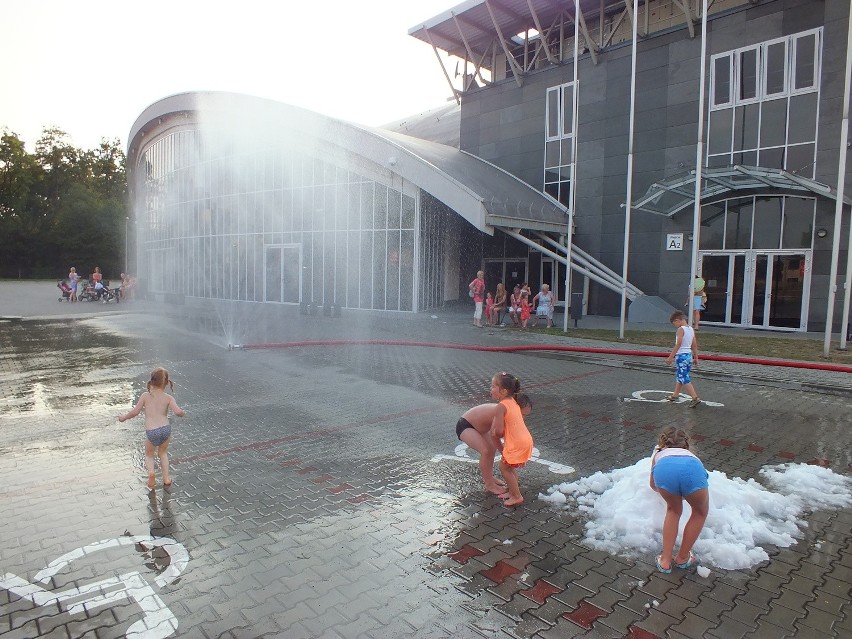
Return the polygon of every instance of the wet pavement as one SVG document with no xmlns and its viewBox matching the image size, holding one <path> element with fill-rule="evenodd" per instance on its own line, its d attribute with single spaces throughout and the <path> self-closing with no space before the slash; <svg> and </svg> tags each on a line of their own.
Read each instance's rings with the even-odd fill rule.
<svg viewBox="0 0 852 639">
<path fill-rule="evenodd" d="M 412 319 L 306 316 L 293 309 L 213 307 L 200 318 L 183 307 L 136 302 L 92 308 L 76 318 L 39 305 L 25 295 L 9 295 L 2 314 L 42 318 L 0 322 L 0 637 L 280 637 L 379 638 L 410 637 L 812 638 L 852 636 L 852 508 L 812 512 L 796 546 L 769 550 L 770 560 L 748 570 L 714 570 L 707 579 L 685 571 L 657 573 L 651 556 L 612 555 L 583 545 L 585 517 L 535 498 L 555 483 L 631 465 L 648 453 L 660 428 L 675 423 L 689 426 L 706 467 L 758 481 L 760 467 L 789 461 L 816 463 L 848 475 L 852 466 L 849 375 L 728 365 L 698 371 L 695 382 L 703 398 L 723 405 L 694 409 L 659 402 L 672 385 L 671 369 L 637 358 L 544 352 L 494 352 L 457 348 L 534 344 L 556 339 L 535 333 L 471 329 L 460 313 L 434 313 Z M 576 468 L 574 476 L 556 474 L 560 467 L 531 462 L 520 472 L 525 504 L 510 510 L 480 489 L 477 467 L 456 455 L 455 421 L 466 408 L 488 399 L 489 378 L 499 369 L 516 373 L 536 406 L 528 421 L 542 460 Z M 147 492 L 142 456 L 142 419 L 116 422 L 142 391 L 152 367 L 168 367 L 187 418 L 173 420 L 173 487 Z M 226 344 L 302 341 L 301 346 L 229 351 Z M 303 343 L 336 339 L 423 342 L 431 347 L 384 343 L 349 345 Z"/>
</svg>

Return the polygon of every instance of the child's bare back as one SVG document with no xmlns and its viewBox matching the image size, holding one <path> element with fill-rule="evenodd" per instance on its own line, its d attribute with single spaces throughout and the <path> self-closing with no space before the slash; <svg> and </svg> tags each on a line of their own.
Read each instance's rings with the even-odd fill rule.
<svg viewBox="0 0 852 639">
<path fill-rule="evenodd" d="M 153 389 L 142 393 L 137 403 L 132 410 L 117 419 L 121 422 L 136 416 L 143 411 L 145 415 L 145 430 L 152 430 L 169 424 L 168 414 L 170 409 L 177 416 L 181 417 L 185 415 L 185 411 L 178 406 L 173 396 L 158 388 Z"/>
</svg>

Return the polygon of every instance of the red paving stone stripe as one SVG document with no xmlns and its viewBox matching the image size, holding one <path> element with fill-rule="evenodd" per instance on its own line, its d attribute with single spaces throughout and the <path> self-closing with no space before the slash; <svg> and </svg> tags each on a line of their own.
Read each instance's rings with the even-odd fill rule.
<svg viewBox="0 0 852 639">
<path fill-rule="evenodd" d="M 371 498 L 369 494 L 362 494 L 355 497 L 349 498 L 348 501 L 353 504 L 358 504 L 368 500 Z"/>
<path fill-rule="evenodd" d="M 748 450 L 752 452 L 762 453 L 765 449 L 764 447 L 756 445 L 757 444 L 750 444 L 747 449 Z"/>
<path fill-rule="evenodd" d="M 545 603 L 546 598 L 555 593 L 561 592 L 563 590 L 542 580 L 538 580 L 533 587 L 527 590 L 520 591 L 519 594 L 541 605 Z"/>
<path fill-rule="evenodd" d="M 521 570 L 502 560 L 501 560 L 496 563 L 494 567 L 480 572 L 481 575 L 497 584 L 501 584 L 511 575 L 520 573 Z"/>
<path fill-rule="evenodd" d="M 591 604 L 584 600 L 580 602 L 577 610 L 569 613 L 563 613 L 563 617 L 569 620 L 583 628 L 588 630 L 592 628 L 592 623 L 597 619 L 608 615 L 608 612 Z"/>
<path fill-rule="evenodd" d="M 782 451 L 778 453 L 777 452 L 777 456 L 787 459 L 791 460 L 795 458 L 795 453 L 790 452 L 786 451 Z"/>
<path fill-rule="evenodd" d="M 810 465 L 814 465 L 819 466 L 825 468 L 829 468 L 831 465 L 831 461 L 826 459 L 816 458 L 805 463 Z"/>
<path fill-rule="evenodd" d="M 297 474 L 303 475 L 318 471 L 319 469 L 315 467 L 311 466 L 301 468 L 297 470 L 296 471 Z"/>
<path fill-rule="evenodd" d="M 720 446 L 729 447 L 734 445 L 735 443 L 734 441 L 726 439 L 723 439 L 719 441 Z"/>
<path fill-rule="evenodd" d="M 459 551 L 453 553 L 449 553 L 448 556 L 449 557 L 458 563 L 464 565 L 473 557 L 485 554 L 484 552 L 466 543 Z"/>
<path fill-rule="evenodd" d="M 345 483 L 335 487 L 328 488 L 328 492 L 334 494 L 338 494 L 345 491 L 355 489 L 352 485 Z"/>
<path fill-rule="evenodd" d="M 319 484 L 323 483 L 327 483 L 333 480 L 335 478 L 329 474 L 324 474 L 319 476 L 315 477 L 310 480 L 313 483 Z"/>
<path fill-rule="evenodd" d="M 660 637 L 654 634 L 636 626 L 631 626 L 629 629 L 629 633 L 625 635 L 624 639 L 661 639 Z"/>
</svg>

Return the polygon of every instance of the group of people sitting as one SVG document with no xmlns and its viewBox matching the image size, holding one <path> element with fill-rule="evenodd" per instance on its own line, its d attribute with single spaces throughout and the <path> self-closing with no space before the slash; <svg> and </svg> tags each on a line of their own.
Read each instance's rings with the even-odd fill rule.
<svg viewBox="0 0 852 639">
<path fill-rule="evenodd" d="M 542 284 L 541 291 L 533 296 L 528 283 L 515 286 L 512 293 L 507 298 L 507 291 L 503 283 L 499 283 L 495 294 L 487 293 L 485 301 L 485 314 L 486 325 L 501 326 L 508 326 L 505 322 L 506 316 L 511 320 L 511 326 L 525 329 L 533 318 L 534 326 L 538 326 L 540 321 L 544 321 L 547 328 L 553 327 L 553 318 L 555 298 L 548 284 Z"/>
</svg>

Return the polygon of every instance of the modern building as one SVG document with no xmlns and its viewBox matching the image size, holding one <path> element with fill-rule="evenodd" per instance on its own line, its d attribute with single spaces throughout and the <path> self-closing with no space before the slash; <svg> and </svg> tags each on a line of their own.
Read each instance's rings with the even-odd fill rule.
<svg viewBox="0 0 852 639">
<path fill-rule="evenodd" d="M 706 16 L 706 38 L 702 38 L 701 0 L 641 0 L 635 13 L 631 1 L 469 0 L 412 28 L 409 33 L 457 61 L 455 74 L 444 72 L 456 102 L 380 129 L 352 125 L 265 100 L 227 94 L 191 93 L 164 99 L 147 108 L 131 130 L 128 157 L 138 234 L 138 267 L 152 293 L 175 293 L 189 298 L 328 305 L 345 308 L 418 312 L 465 298 L 466 284 L 480 268 L 492 290 L 497 282 L 551 284 L 561 301 L 566 297 L 565 264 L 571 263 L 570 292 L 582 292 L 588 312 L 618 315 L 623 293 L 631 321 L 663 318 L 672 307 L 682 308 L 688 294 L 693 252 L 710 297 L 702 322 L 780 330 L 822 330 L 826 322 L 832 268 L 841 275 L 833 310 L 835 326 L 843 322 L 843 277 L 849 240 L 849 196 L 838 206 L 838 177 L 848 145 L 842 135 L 850 5 L 844 0 L 713 0 Z"/>
</svg>

